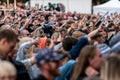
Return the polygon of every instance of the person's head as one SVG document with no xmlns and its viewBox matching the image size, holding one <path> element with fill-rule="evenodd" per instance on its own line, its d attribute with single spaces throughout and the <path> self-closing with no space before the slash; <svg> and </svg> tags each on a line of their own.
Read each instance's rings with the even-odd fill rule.
<svg viewBox="0 0 120 80">
<path fill-rule="evenodd" d="M 33 25 L 36 26 L 40 23 L 39 22 L 36 18 L 33 22 Z"/>
<path fill-rule="evenodd" d="M 76 23 L 72 23 L 71 26 L 71 28 L 75 30 L 76 29 L 78 29 L 78 25 Z"/>
<path fill-rule="evenodd" d="M 17 36 L 19 36 L 20 32 L 19 27 L 20 29 L 20 25 L 18 24 L 16 24 L 12 26 L 13 29 Z"/>
<path fill-rule="evenodd" d="M 53 41 L 54 39 L 54 42 L 57 42 L 58 37 L 59 39 L 59 34 L 57 33 L 53 33 L 52 37 L 51 37 Z"/>
<path fill-rule="evenodd" d="M 39 18 L 41 22 L 45 21 L 45 19 L 44 15 L 41 14 Z"/>
<path fill-rule="evenodd" d="M 63 39 L 62 43 L 63 49 L 67 51 L 71 50 L 73 46 L 77 43 L 78 40 L 74 38 L 70 37 L 66 37 L 68 38 Z"/>
<path fill-rule="evenodd" d="M 67 34 L 67 30 L 65 29 L 61 29 L 61 31 L 60 32 L 62 37 L 64 38 Z"/>
<path fill-rule="evenodd" d="M 120 78 L 120 56 L 116 55 L 112 55 L 108 57 L 104 62 L 101 68 L 101 79 L 106 80 L 119 80 Z"/>
<path fill-rule="evenodd" d="M 21 26 L 23 26 L 25 24 L 25 20 L 24 18 L 21 22 Z"/>
<path fill-rule="evenodd" d="M 13 50 L 15 46 L 18 39 L 17 40 L 17 35 L 15 34 L 13 30 L 7 29 L 3 30 L 1 30 L 0 33 L 0 57 L 3 58 L 7 58 L 8 54 L 9 53 Z"/>
<path fill-rule="evenodd" d="M 78 31 L 74 31 L 72 34 L 72 38 L 73 37 L 77 39 L 80 39 L 84 34 L 82 32 Z"/>
<path fill-rule="evenodd" d="M 28 30 L 24 30 L 21 32 L 21 36 L 24 37 L 28 37 L 30 34 Z"/>
<path fill-rule="evenodd" d="M 76 80 L 81 74 L 85 74 L 85 72 L 86 68 L 90 66 L 91 67 L 96 70 L 99 70 L 103 61 L 103 59 L 101 55 L 100 50 L 95 46 L 88 45 L 90 46 L 86 46 L 82 49 L 78 58 L 78 61 L 75 66 L 73 74 L 71 80 Z"/>
<path fill-rule="evenodd" d="M 61 59 L 65 56 L 62 54 L 58 54 L 51 49 L 46 48 L 42 48 L 44 49 L 41 49 L 38 53 L 35 58 L 36 60 L 36 62 L 41 71 L 41 73 L 47 72 L 44 74 L 50 74 L 55 77 L 61 74 L 60 73 L 60 72 L 58 68 L 59 68 L 60 64 L 60 59 Z"/>
<path fill-rule="evenodd" d="M 10 19 L 10 23 L 14 23 L 15 18 L 11 16 L 9 19 Z"/>
<path fill-rule="evenodd" d="M 10 63 L 6 61 L 0 61 L 0 80 L 16 80 L 16 70 L 14 66 Z"/>
<path fill-rule="evenodd" d="M 92 38 L 98 42 L 98 44 L 102 44 L 105 40 L 104 36 L 99 32 Z"/>
<path fill-rule="evenodd" d="M 19 47 L 18 43 L 17 41 L 16 45 L 12 51 L 8 54 L 9 58 L 14 59 L 16 59 L 17 54 Z"/>
<path fill-rule="evenodd" d="M 33 38 L 40 37 L 44 37 L 45 35 L 44 31 L 39 27 L 37 29 L 33 31 L 32 36 Z"/>
<path fill-rule="evenodd" d="M 54 30 L 55 28 L 55 32 L 60 32 L 61 30 L 61 28 L 57 25 L 55 25 Z"/>
<path fill-rule="evenodd" d="M 54 9 L 54 7 L 50 7 L 50 11 L 53 11 Z"/>
</svg>

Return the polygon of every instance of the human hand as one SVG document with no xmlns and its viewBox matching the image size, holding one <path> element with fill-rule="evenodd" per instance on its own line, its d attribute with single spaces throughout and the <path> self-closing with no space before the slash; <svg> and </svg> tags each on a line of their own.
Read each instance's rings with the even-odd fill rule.
<svg viewBox="0 0 120 80">
<path fill-rule="evenodd" d="M 75 23 L 73 23 L 72 25 L 71 23 L 71 28 L 74 29 L 78 28 L 77 27 Z"/>
<path fill-rule="evenodd" d="M 100 73 L 96 71 L 96 70 L 91 67 L 87 67 L 87 69 L 85 71 L 86 75 L 90 77 L 93 76 L 95 76 L 99 74 Z"/>
<path fill-rule="evenodd" d="M 54 42 L 51 38 L 50 41 L 50 45 L 47 47 L 50 48 L 50 49 L 54 47 Z"/>
<path fill-rule="evenodd" d="M 30 61 L 33 66 L 36 62 L 35 57 L 35 56 L 34 56 L 30 58 Z"/>
</svg>

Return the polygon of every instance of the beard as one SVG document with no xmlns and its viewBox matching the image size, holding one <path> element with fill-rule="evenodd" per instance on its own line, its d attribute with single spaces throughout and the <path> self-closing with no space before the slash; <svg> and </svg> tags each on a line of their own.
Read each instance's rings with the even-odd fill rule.
<svg viewBox="0 0 120 80">
<path fill-rule="evenodd" d="M 49 64 L 49 70 L 48 70 L 50 74 L 51 74 L 55 77 L 62 75 L 61 74 L 60 69 L 59 71 L 59 66 L 57 66 L 54 68 L 52 68 Z"/>
<path fill-rule="evenodd" d="M 60 76 L 61 75 L 61 71 L 60 73 L 59 69 L 54 69 L 56 70 L 49 70 L 50 73 L 55 77 Z"/>
</svg>

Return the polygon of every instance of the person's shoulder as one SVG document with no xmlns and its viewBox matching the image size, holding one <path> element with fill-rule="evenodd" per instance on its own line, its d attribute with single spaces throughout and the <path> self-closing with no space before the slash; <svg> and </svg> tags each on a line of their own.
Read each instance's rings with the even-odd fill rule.
<svg viewBox="0 0 120 80">
<path fill-rule="evenodd" d="M 9 60 L 15 67 L 17 71 L 17 76 L 18 80 L 31 80 L 26 68 L 24 64 L 18 61 L 12 59 L 10 60 Z"/>
<path fill-rule="evenodd" d="M 10 60 L 10 61 L 15 67 L 19 66 L 20 67 L 25 67 L 23 63 L 19 61 L 15 60 Z"/>
<path fill-rule="evenodd" d="M 76 61 L 74 60 L 70 60 L 66 63 L 72 65 L 76 63 Z"/>
<path fill-rule="evenodd" d="M 11 62 L 16 68 L 18 73 L 27 73 L 27 70 L 24 64 L 23 63 L 16 60 L 14 60 Z"/>
<path fill-rule="evenodd" d="M 74 64 L 75 66 L 76 61 L 74 60 L 69 60 L 66 64 L 60 67 L 60 70 L 64 69 L 73 68 Z"/>
<path fill-rule="evenodd" d="M 27 70 L 24 64 L 23 63 L 16 60 L 11 60 L 13 61 L 10 61 L 15 67 L 17 71 L 18 75 L 19 74 L 27 73 Z"/>
</svg>

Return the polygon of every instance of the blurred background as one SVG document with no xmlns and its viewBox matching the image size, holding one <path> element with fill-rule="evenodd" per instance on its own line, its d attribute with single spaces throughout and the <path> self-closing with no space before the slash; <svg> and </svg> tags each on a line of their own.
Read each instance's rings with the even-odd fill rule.
<svg viewBox="0 0 120 80">
<path fill-rule="evenodd" d="M 93 5 L 96 5 L 101 4 L 110 0 L 92 0 Z M 24 3 L 30 0 L 16 0 L 19 2 L 23 2 Z M 0 1 L 4 2 L 7 2 L 7 0 L 0 0 Z M 10 0 L 10 2 L 14 2 L 14 0 Z"/>
</svg>

